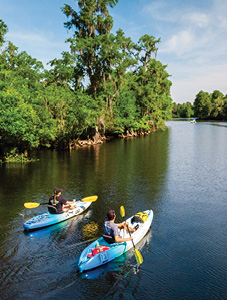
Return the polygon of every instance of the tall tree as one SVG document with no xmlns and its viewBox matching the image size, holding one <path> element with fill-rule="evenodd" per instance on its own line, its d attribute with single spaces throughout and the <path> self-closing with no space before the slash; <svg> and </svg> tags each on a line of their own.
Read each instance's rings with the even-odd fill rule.
<svg viewBox="0 0 227 300">
<path fill-rule="evenodd" d="M 161 65 L 163 64 L 155 59 L 151 59 L 147 66 L 147 71 L 144 66 L 140 67 L 136 76 L 136 85 L 135 85 L 137 96 L 136 96 L 138 108 L 139 108 L 141 117 L 145 117 L 143 118 L 150 121 L 151 127 L 156 128 L 166 120 L 170 118 L 171 112 L 171 105 L 170 88 L 172 83 L 168 79 L 169 75 L 166 70 L 167 65 Z"/>
<path fill-rule="evenodd" d="M 216 90 L 211 94 L 211 106 L 212 104 L 211 117 L 214 118 L 222 118 L 223 114 L 224 100 L 224 95 L 220 91 Z"/>
<path fill-rule="evenodd" d="M 67 29 L 74 29 L 75 31 L 72 38 L 68 39 L 71 44 L 71 50 L 74 54 L 78 63 L 77 67 L 80 69 L 80 74 L 87 75 L 90 81 L 92 91 L 95 95 L 99 85 L 103 78 L 103 71 L 107 72 L 110 67 L 109 58 L 115 54 L 111 52 L 114 38 L 111 32 L 113 25 L 113 18 L 109 15 L 108 6 L 114 7 L 119 0 L 78 0 L 78 5 L 80 10 L 78 14 L 73 8 L 66 4 L 62 10 L 70 20 L 64 24 Z"/>
<path fill-rule="evenodd" d="M 157 56 L 157 52 L 158 48 L 156 46 L 157 43 L 160 43 L 161 39 L 162 38 L 157 39 L 153 36 L 146 34 L 147 35 L 143 35 L 139 40 L 138 47 L 139 45 L 138 50 L 141 52 L 139 53 L 144 52 L 144 56 L 143 56 L 140 58 L 142 63 L 146 70 L 147 63 L 148 64 L 151 59 L 151 55 L 152 53 L 155 54 L 155 59 Z"/>
<path fill-rule="evenodd" d="M 199 117 L 200 118 L 206 118 L 210 116 L 211 108 L 211 101 L 209 93 L 205 92 L 201 90 L 196 96 L 195 100 L 194 101 L 194 106 L 195 116 Z"/>
</svg>

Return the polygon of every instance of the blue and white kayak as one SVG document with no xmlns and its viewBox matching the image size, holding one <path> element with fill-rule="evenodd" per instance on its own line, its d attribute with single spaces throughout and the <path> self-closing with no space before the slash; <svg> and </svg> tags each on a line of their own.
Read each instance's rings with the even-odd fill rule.
<svg viewBox="0 0 227 300">
<path fill-rule="evenodd" d="M 38 229 L 52 225 L 56 224 L 83 213 L 92 203 L 92 202 L 77 201 L 71 205 L 76 207 L 72 210 L 68 210 L 67 212 L 59 214 L 50 214 L 49 212 L 39 215 L 36 216 L 30 219 L 23 224 L 24 229 L 27 230 L 33 230 Z"/>
<path fill-rule="evenodd" d="M 78 265 L 80 272 L 87 271 L 101 266 L 113 260 L 121 255 L 126 252 L 134 246 L 131 240 L 126 242 L 109 244 L 109 243 L 105 241 L 103 237 L 101 237 L 84 249 L 80 256 L 79 260 Z M 134 216 L 130 217 L 125 221 L 128 222 L 129 227 L 134 228 L 137 226 L 138 228 L 135 232 L 131 233 L 132 238 L 133 237 L 134 244 L 137 244 L 146 234 L 150 228 L 153 218 L 153 210 L 147 210 L 142 212 L 149 215 L 144 223 L 136 222 L 131 222 Z M 99 253 L 92 255 L 94 249 L 105 249 L 108 247 L 109 249 Z M 126 230 L 122 230 L 121 235 L 124 238 L 128 238 L 129 234 Z"/>
</svg>

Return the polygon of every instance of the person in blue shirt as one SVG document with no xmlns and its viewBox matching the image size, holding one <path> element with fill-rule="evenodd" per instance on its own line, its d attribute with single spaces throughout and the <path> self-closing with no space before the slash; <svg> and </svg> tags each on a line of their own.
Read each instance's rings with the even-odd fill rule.
<svg viewBox="0 0 227 300">
<path fill-rule="evenodd" d="M 120 232 L 121 229 L 125 229 L 127 232 L 127 226 L 126 222 L 122 223 L 115 223 L 116 215 L 114 210 L 110 210 L 107 214 L 107 218 L 104 222 L 104 235 L 103 237 L 108 239 L 109 236 L 110 238 L 110 242 L 108 241 L 109 243 L 118 242 L 116 243 L 122 242 L 129 241 L 133 239 L 131 236 L 127 238 L 125 238 L 121 237 Z M 133 232 L 136 230 L 129 227 L 129 229 L 132 233 Z"/>
</svg>

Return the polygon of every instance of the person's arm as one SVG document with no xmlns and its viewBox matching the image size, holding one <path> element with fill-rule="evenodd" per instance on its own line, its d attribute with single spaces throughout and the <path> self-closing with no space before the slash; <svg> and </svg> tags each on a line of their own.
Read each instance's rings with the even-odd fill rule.
<svg viewBox="0 0 227 300">
<path fill-rule="evenodd" d="M 114 231 L 113 231 L 115 242 L 119 243 L 120 242 L 124 242 L 129 241 L 133 239 L 131 236 L 127 238 L 122 238 L 120 237 L 118 231 L 119 233 L 118 225 L 122 226 L 124 224 L 122 223 L 118 224 L 115 224 Z"/>
<path fill-rule="evenodd" d="M 135 232 L 135 229 L 134 229 L 130 227 L 128 227 L 127 229 L 127 227 L 128 223 L 125 222 L 116 224 L 117 225 L 119 229 L 126 229 L 124 230 L 128 231 L 128 228 L 129 228 L 130 232 Z"/>
<path fill-rule="evenodd" d="M 74 200 L 68 201 L 67 200 L 66 204 L 71 204 L 75 203 L 76 199 L 72 199 Z"/>
<path fill-rule="evenodd" d="M 71 206 L 71 205 L 73 202 L 72 201 L 68 201 L 62 197 L 58 199 L 61 201 L 59 201 L 63 207 L 64 208 L 66 208 L 67 210 L 67 208 L 72 210 L 76 207 L 75 206 Z"/>
<path fill-rule="evenodd" d="M 124 242 L 129 241 L 133 239 L 131 235 L 129 238 L 120 238 L 119 236 L 115 236 L 115 240 L 117 243 L 122 242 Z"/>
</svg>

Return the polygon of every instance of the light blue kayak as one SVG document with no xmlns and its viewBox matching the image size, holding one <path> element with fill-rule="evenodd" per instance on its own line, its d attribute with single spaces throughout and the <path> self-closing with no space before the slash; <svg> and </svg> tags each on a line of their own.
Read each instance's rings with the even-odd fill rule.
<svg viewBox="0 0 227 300">
<path fill-rule="evenodd" d="M 51 214 L 48 212 L 34 217 L 30 219 L 23 224 L 24 229 L 27 230 L 33 230 L 45 227 L 56 224 L 83 213 L 92 203 L 92 202 L 77 201 L 71 205 L 76 207 L 72 210 L 68 210 L 67 212 L 59 214 Z"/>
<path fill-rule="evenodd" d="M 80 256 L 79 260 L 78 265 L 80 272 L 87 271 L 101 266 L 113 260 L 121 255 L 126 252 L 133 247 L 132 241 L 129 241 L 121 243 L 116 243 L 110 244 L 105 241 L 103 237 L 101 237 L 84 249 Z M 145 236 L 149 229 L 151 225 L 153 218 L 153 210 L 147 210 L 142 212 L 148 214 L 147 220 L 143 223 L 131 222 L 133 216 L 126 220 L 128 223 L 129 227 L 136 228 L 134 227 L 139 226 L 137 230 L 131 234 L 133 238 L 134 244 L 136 244 Z M 109 246 L 109 249 L 99 253 L 92 255 L 94 249 L 102 247 L 102 245 L 104 249 Z M 121 237 L 125 238 L 129 237 L 129 233 L 125 231 L 121 233 Z"/>
</svg>

